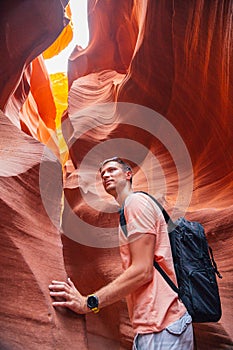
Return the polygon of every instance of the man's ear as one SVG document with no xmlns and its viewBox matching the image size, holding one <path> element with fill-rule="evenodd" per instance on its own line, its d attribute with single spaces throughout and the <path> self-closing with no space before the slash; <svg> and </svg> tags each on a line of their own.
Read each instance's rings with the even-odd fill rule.
<svg viewBox="0 0 233 350">
<path fill-rule="evenodd" d="M 128 170 L 127 172 L 126 170 L 126 179 L 129 180 L 132 178 L 132 172 Z"/>
</svg>

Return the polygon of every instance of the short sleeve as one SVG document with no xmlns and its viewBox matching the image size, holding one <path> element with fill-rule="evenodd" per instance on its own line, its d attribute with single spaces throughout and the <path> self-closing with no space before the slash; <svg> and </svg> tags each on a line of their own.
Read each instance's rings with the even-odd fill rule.
<svg viewBox="0 0 233 350">
<path fill-rule="evenodd" d="M 160 210 L 150 197 L 145 194 L 139 193 L 134 193 L 127 197 L 126 199 L 124 208 L 124 212 L 126 220 L 127 225 L 128 237 L 134 234 L 140 234 L 144 233 L 157 234 L 157 225 L 158 221 L 161 217 L 162 214 Z"/>
</svg>

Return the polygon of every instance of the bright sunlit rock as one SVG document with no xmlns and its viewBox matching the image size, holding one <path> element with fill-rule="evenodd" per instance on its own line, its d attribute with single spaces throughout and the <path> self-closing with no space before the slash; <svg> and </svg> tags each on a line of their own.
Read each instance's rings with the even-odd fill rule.
<svg viewBox="0 0 233 350">
<path fill-rule="evenodd" d="M 89 35 L 88 25 L 87 20 L 87 0 L 70 0 L 70 6 L 72 13 L 72 20 L 74 28 L 73 37 L 72 41 L 70 43 L 62 52 L 50 59 L 44 60 L 49 74 L 52 74 L 60 72 L 67 72 L 68 58 L 73 50 L 75 45 L 80 45 L 83 49 L 88 45 Z"/>
</svg>

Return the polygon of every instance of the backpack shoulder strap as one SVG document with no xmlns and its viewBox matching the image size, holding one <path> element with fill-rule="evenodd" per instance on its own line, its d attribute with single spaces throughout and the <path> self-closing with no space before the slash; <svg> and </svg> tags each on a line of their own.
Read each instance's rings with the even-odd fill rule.
<svg viewBox="0 0 233 350">
<path fill-rule="evenodd" d="M 147 195 L 148 196 L 155 202 L 162 212 L 162 213 L 167 224 L 169 223 L 173 223 L 172 220 L 169 215 L 163 207 L 153 196 L 146 192 L 142 191 L 137 191 L 133 193 L 142 193 Z"/>
<path fill-rule="evenodd" d="M 170 278 L 157 262 L 154 259 L 154 264 L 153 264 L 154 266 L 158 271 L 164 279 L 172 289 L 175 292 L 179 295 L 179 289 Z"/>
</svg>

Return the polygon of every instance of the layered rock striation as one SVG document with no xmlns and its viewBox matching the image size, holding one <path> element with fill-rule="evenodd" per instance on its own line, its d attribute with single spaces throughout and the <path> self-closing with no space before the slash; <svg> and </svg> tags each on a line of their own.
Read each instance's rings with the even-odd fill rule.
<svg viewBox="0 0 233 350">
<path fill-rule="evenodd" d="M 44 349 L 131 349 L 133 335 L 124 300 L 94 315 L 80 316 L 52 309 L 47 287 L 51 279 L 64 279 L 69 275 L 83 294 L 92 293 L 122 272 L 118 248 L 117 231 L 117 204 L 104 194 L 98 172 L 98 164 L 103 158 L 117 154 L 128 159 L 134 168 L 134 188 L 149 191 L 161 200 L 173 217 L 184 215 L 203 224 L 223 278 L 219 283 L 223 314 L 218 324 L 195 324 L 196 349 L 229 349 L 233 348 L 232 319 L 232 270 L 231 265 L 232 223 L 232 127 L 233 103 L 231 91 L 232 83 L 232 1 L 201 1 L 191 2 L 142 0 L 110 2 L 105 0 L 88 0 L 90 39 L 87 49 L 76 47 L 69 58 L 68 73 L 69 92 L 68 107 L 62 118 L 62 131 L 69 150 L 69 162 L 60 165 L 57 136 L 55 132 L 55 114 L 53 97 L 40 54 L 54 41 L 67 23 L 61 2 L 44 2 L 39 10 L 35 2 L 31 2 L 31 20 L 27 21 L 25 9 L 29 2 L 15 2 L 14 12 L 3 4 L 1 74 L 1 106 L 7 116 L 1 115 L 1 209 L 2 257 L 1 288 L 3 295 L 1 307 L 1 349 L 37 349 L 42 344 Z M 21 28 L 22 21 L 27 24 L 27 36 L 23 30 L 9 36 L 9 28 Z M 58 14 L 52 23 L 47 19 L 51 9 Z M 23 36 L 23 46 L 17 45 Z M 64 191 L 62 196 L 62 178 Z"/>
</svg>

